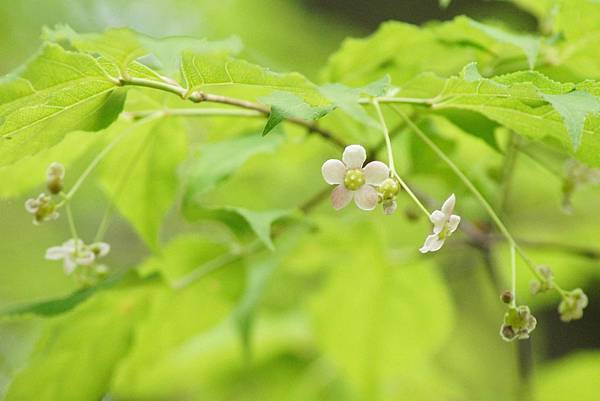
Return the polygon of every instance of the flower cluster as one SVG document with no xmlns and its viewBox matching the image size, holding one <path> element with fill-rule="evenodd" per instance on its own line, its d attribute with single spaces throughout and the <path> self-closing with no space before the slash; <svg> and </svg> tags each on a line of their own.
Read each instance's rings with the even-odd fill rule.
<svg viewBox="0 0 600 401">
<path fill-rule="evenodd" d="M 460 216 L 453 214 L 456 200 L 455 196 L 453 193 L 444 203 L 441 208 L 441 210 L 436 210 L 430 214 L 430 220 L 433 224 L 433 233 L 427 237 L 424 244 L 420 249 L 421 253 L 433 252 L 439 250 L 443 245 L 446 239 L 455 232 L 460 222 Z"/>
<path fill-rule="evenodd" d="M 396 208 L 395 197 L 399 191 L 399 184 L 395 179 L 390 177 L 390 169 L 383 163 L 379 161 L 372 161 L 363 167 L 367 157 L 365 148 L 360 145 L 350 145 L 343 150 L 342 160 L 332 159 L 326 161 L 322 167 L 322 176 L 329 185 L 336 185 L 331 198 L 334 209 L 339 210 L 345 207 L 353 200 L 360 209 L 368 211 L 375 209 L 378 203 L 383 203 L 384 211 L 388 214 L 393 212 Z"/>
<path fill-rule="evenodd" d="M 70 239 L 61 245 L 49 248 L 46 252 L 45 259 L 52 260 L 62 260 L 65 273 L 68 275 L 76 271 L 79 266 L 89 267 L 92 272 L 97 273 L 104 274 L 107 270 L 106 266 L 97 264 L 97 259 L 104 257 L 109 253 L 110 249 L 109 244 L 102 242 L 98 242 L 87 245 L 80 239 Z"/>
<path fill-rule="evenodd" d="M 560 315 L 561 320 L 565 322 L 582 318 L 583 314 L 583 310 L 588 304 L 588 298 L 586 294 L 579 288 L 568 292 L 561 302 L 558 307 L 558 311 Z"/>
<path fill-rule="evenodd" d="M 536 318 L 532 315 L 528 306 L 524 305 L 518 306 L 510 306 L 504 317 L 504 321 L 501 327 L 500 332 L 501 337 L 506 341 L 512 341 L 516 339 L 520 340 L 529 338 L 529 334 L 534 330 L 537 324 Z"/>
<path fill-rule="evenodd" d="M 59 216 L 57 204 L 53 203 L 52 196 L 58 194 L 63 190 L 65 170 L 63 165 L 57 162 L 53 162 L 48 166 L 47 173 L 46 186 L 51 195 L 44 193 L 42 193 L 36 198 L 30 198 L 25 203 L 25 210 L 34 216 L 33 223 L 37 225 L 50 220 L 56 220 Z"/>
</svg>

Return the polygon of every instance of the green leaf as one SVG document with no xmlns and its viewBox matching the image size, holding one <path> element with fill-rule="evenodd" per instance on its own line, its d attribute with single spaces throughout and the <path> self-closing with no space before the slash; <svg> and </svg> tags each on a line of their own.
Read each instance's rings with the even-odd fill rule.
<svg viewBox="0 0 600 401">
<path fill-rule="evenodd" d="M 539 38 L 527 35 L 522 35 L 516 34 L 472 20 L 469 21 L 471 25 L 501 43 L 509 44 L 520 48 L 527 57 L 529 68 L 533 69 L 535 66 L 541 43 Z"/>
<path fill-rule="evenodd" d="M 536 373 L 536 391 L 537 399 L 548 401 L 561 401 L 567 399 L 571 399 L 581 401 L 594 401 L 597 397 L 597 392 L 595 386 L 589 385 L 595 382 L 600 375 L 600 352 L 596 351 L 580 352 L 574 353 L 553 362 L 541 366 L 537 375 Z"/>
<path fill-rule="evenodd" d="M 204 145 L 201 149 L 200 157 L 191 164 L 185 174 L 187 181 L 187 185 L 184 195 L 183 209 L 186 216 L 193 218 L 193 209 L 197 204 L 201 204 L 204 196 L 220 182 L 226 179 L 238 169 L 249 159 L 262 153 L 270 153 L 276 150 L 283 142 L 281 136 L 273 136 L 263 137 L 259 134 L 253 134 L 211 144 Z"/>
<path fill-rule="evenodd" d="M 126 28 L 117 28 L 109 29 L 102 33 L 79 34 L 66 25 L 56 25 L 54 29 L 44 28 L 43 36 L 45 40 L 61 43 L 66 42 L 80 51 L 100 56 L 116 65 L 121 74 L 131 68 L 139 68 L 135 61 L 147 63 L 155 61 L 158 69 L 170 74 L 178 71 L 181 58 L 181 53 L 185 50 L 190 50 L 201 53 L 211 53 L 222 51 L 235 54 L 241 51 L 242 45 L 240 40 L 235 37 L 215 42 L 184 36 L 172 36 L 158 39 Z M 144 58 L 151 55 L 154 60 Z"/>
<path fill-rule="evenodd" d="M 172 240 L 162 249 L 160 254 L 152 257 L 145 262 L 139 269 L 141 273 L 146 274 L 160 273 L 172 287 L 179 288 L 182 284 L 192 272 L 202 270 L 203 267 L 208 267 L 209 272 L 213 263 L 223 261 L 226 265 L 235 264 L 234 258 L 230 258 L 235 252 L 230 248 L 232 245 L 196 234 L 189 234 L 187 235 L 181 235 Z M 235 267 L 229 266 L 235 270 Z"/>
<path fill-rule="evenodd" d="M 275 73 L 266 68 L 234 58 L 223 52 L 209 54 L 184 51 L 182 59 L 181 71 L 184 85 L 188 90 L 188 92 L 208 90 L 212 91 L 230 86 L 236 86 L 237 89 L 244 88 L 250 91 L 249 96 L 254 99 L 269 94 L 274 91 L 281 91 L 293 93 L 312 105 L 322 105 L 328 103 L 319 92 L 318 87 L 299 73 Z"/>
<path fill-rule="evenodd" d="M 339 83 L 325 85 L 320 88 L 323 95 L 332 101 L 334 105 L 342 110 L 349 116 L 364 124 L 368 125 L 375 128 L 379 128 L 379 123 L 369 115 L 359 103 L 359 99 L 364 95 L 374 97 L 384 95 L 390 86 L 390 77 L 387 75 L 382 78 L 365 86 L 357 88 L 351 88 Z"/>
<path fill-rule="evenodd" d="M 600 113 L 600 100 L 596 97 L 584 91 L 577 90 L 569 93 L 557 95 L 547 94 L 542 94 L 543 98 L 548 101 L 561 116 L 573 141 L 573 147 L 576 151 L 580 145 L 586 119 L 592 113 Z"/>
<path fill-rule="evenodd" d="M 103 188 L 119 211 L 132 225 L 143 239 L 153 250 L 157 250 L 160 226 L 165 215 L 174 201 L 178 187 L 177 166 L 187 157 L 187 134 L 179 119 L 173 118 L 164 118 L 157 121 L 141 121 L 130 127 L 124 129 L 133 131 L 123 133 L 124 137 L 116 146 L 102 163 L 100 181 Z"/>
<path fill-rule="evenodd" d="M 320 228 L 326 236 L 318 241 L 327 241 L 327 250 L 319 249 L 331 254 L 332 266 L 326 287 L 313 297 L 311 307 L 317 341 L 326 357 L 330 359 L 346 378 L 357 387 L 361 399 L 382 399 L 384 393 L 396 383 L 400 375 L 410 373 L 417 363 L 439 351 L 450 333 L 452 310 L 452 301 L 441 277 L 427 261 L 405 260 L 401 262 L 392 262 L 383 237 L 379 234 L 375 224 L 359 219 L 349 226 L 347 221 L 343 229 L 345 238 L 340 238 L 339 229 L 335 223 Z M 358 238 L 352 236 L 358 236 L 360 245 L 347 238 Z M 397 399 L 388 394 L 389 399 Z"/>
<path fill-rule="evenodd" d="M 122 281 L 124 277 L 123 273 L 111 277 L 94 286 L 83 288 L 65 296 L 53 299 L 36 302 L 0 309 L 0 319 L 21 316 L 28 316 L 33 315 L 35 316 L 50 317 L 62 314 L 68 312 L 86 300 L 97 292 L 111 288 Z"/>
<path fill-rule="evenodd" d="M 17 401 L 34 399 L 41 401 L 82 400 L 100 400 L 108 391 L 113 373 L 120 360 L 127 354 L 135 324 L 145 314 L 148 292 L 148 288 L 141 288 L 109 291 L 102 293 L 68 313 L 47 322 L 31 356 L 29 363 L 15 376 L 6 394 L 5 401 Z"/>
<path fill-rule="evenodd" d="M 271 111 L 267 122 L 263 130 L 263 136 L 267 134 L 272 130 L 286 118 L 294 118 L 306 120 L 318 120 L 334 109 L 333 106 L 310 106 L 301 98 L 291 93 L 285 92 L 275 92 L 270 95 L 259 99 L 264 104 L 271 106 Z"/>
<path fill-rule="evenodd" d="M 470 63 L 464 67 L 461 73 L 461 77 L 466 81 L 470 83 L 478 81 L 482 79 L 483 78 L 480 73 L 477 67 L 477 63 L 475 62 L 471 62 L 473 63 Z"/>
<path fill-rule="evenodd" d="M 69 52 L 56 45 L 46 43 L 39 55 L 29 62 L 20 74 L 0 81 L 0 119 L 4 122 L 0 126 L 0 166 L 10 164 L 24 157 L 38 152 L 59 142 L 69 132 L 75 130 L 96 131 L 106 127 L 113 122 L 123 108 L 124 92 L 115 91 L 116 85 L 99 65 L 91 56 Z"/>
</svg>

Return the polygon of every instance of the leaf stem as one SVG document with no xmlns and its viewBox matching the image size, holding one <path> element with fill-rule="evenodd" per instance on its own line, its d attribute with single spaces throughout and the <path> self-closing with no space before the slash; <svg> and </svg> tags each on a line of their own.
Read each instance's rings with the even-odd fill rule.
<svg viewBox="0 0 600 401">
<path fill-rule="evenodd" d="M 506 238 L 510 245 L 514 247 L 526 264 L 534 276 L 539 279 L 543 279 L 533 262 L 519 245 L 490 204 L 481 193 L 474 185 L 471 181 L 460 169 L 420 128 L 399 109 L 394 105 L 390 105 L 391 108 L 406 121 L 406 122 L 426 145 L 439 157 L 447 164 L 482 205 L 501 232 Z"/>
<path fill-rule="evenodd" d="M 160 114 L 156 113 L 146 117 L 124 130 L 119 134 L 99 153 L 96 156 L 87 167 L 75 183 L 69 192 L 64 197 L 67 202 L 72 198 L 86 179 L 92 172 L 95 168 L 113 148 L 117 144 L 129 133 L 136 129 L 140 126 L 153 120 L 161 116 Z"/>
<path fill-rule="evenodd" d="M 389 167 L 391 171 L 393 176 L 398 180 L 401 186 L 407 193 L 420 209 L 427 217 L 428 220 L 430 217 L 430 213 L 428 210 L 413 192 L 403 179 L 399 175 L 396 170 L 395 166 L 393 153 L 389 131 L 382 112 L 381 108 L 377 99 L 373 99 L 372 103 L 375 109 L 381 124 L 382 130 L 385 140 L 387 150 Z"/>
<path fill-rule="evenodd" d="M 155 113 L 162 113 L 162 116 L 202 117 L 211 116 L 249 117 L 264 117 L 264 114 L 258 111 L 241 109 L 217 108 L 184 108 L 181 109 L 144 110 L 140 111 L 125 112 L 123 114 L 127 117 L 137 120 L 146 117 Z"/>
<path fill-rule="evenodd" d="M 199 91 L 191 91 L 176 83 L 170 83 L 140 78 L 130 77 L 126 78 L 122 77 L 118 79 L 119 85 L 126 86 L 134 86 L 145 87 L 164 91 L 175 94 L 185 100 L 189 100 L 195 103 L 208 102 L 224 104 L 255 111 L 260 113 L 266 117 L 270 115 L 270 108 L 257 103 L 244 100 L 221 95 L 207 93 Z M 317 122 L 290 117 L 285 119 L 292 123 L 306 128 L 311 132 L 316 133 L 343 149 L 346 145 L 331 132 L 318 126 Z"/>
</svg>

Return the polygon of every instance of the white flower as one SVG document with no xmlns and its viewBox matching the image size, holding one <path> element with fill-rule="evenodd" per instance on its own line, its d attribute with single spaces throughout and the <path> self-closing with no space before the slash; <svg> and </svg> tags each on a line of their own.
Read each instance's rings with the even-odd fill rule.
<svg viewBox="0 0 600 401">
<path fill-rule="evenodd" d="M 97 258 L 104 256 L 109 252 L 110 246 L 105 243 L 96 243 L 89 245 L 85 245 L 83 241 L 79 240 L 70 239 L 61 246 L 50 247 L 46 252 L 45 258 L 49 260 L 63 260 L 65 274 L 70 274 L 79 266 L 89 266 L 93 264 Z"/>
<path fill-rule="evenodd" d="M 353 198 L 356 204 L 360 209 L 367 210 L 372 210 L 377 206 L 378 200 L 378 194 L 375 186 L 379 185 L 389 177 L 389 169 L 385 164 L 379 161 L 372 161 L 362 168 L 366 158 L 366 150 L 360 145 L 351 145 L 346 147 L 343 153 L 342 160 L 332 159 L 326 161 L 322 167 L 322 173 L 323 177 L 328 184 L 336 185 L 332 193 L 332 204 L 335 210 L 339 210 L 348 205 Z"/>
<path fill-rule="evenodd" d="M 433 252 L 439 250 L 442 246 L 447 238 L 456 230 L 460 222 L 460 216 L 452 214 L 455 204 L 456 199 L 453 193 L 444 203 L 441 210 L 436 210 L 430 214 L 430 220 L 434 225 L 432 234 L 427 237 L 424 244 L 420 249 L 421 253 Z"/>
<path fill-rule="evenodd" d="M 36 198 L 32 198 L 28 199 L 25 203 L 25 207 L 26 211 L 34 216 L 33 223 L 37 225 L 43 222 L 56 219 L 59 217 L 59 213 L 56 210 L 56 205 L 53 204 L 50 196 L 45 194 L 46 193 L 42 193 Z"/>
</svg>

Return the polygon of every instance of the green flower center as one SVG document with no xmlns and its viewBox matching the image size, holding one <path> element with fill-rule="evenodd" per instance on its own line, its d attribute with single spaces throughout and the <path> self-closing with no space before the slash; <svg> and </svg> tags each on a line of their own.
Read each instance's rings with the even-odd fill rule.
<svg viewBox="0 0 600 401">
<path fill-rule="evenodd" d="M 361 169 L 347 170 L 344 180 L 344 184 L 347 189 L 354 191 L 358 189 L 365 184 L 364 174 Z"/>
<path fill-rule="evenodd" d="M 379 191 L 383 199 L 386 200 L 394 199 L 395 196 L 399 193 L 400 187 L 398 181 L 392 178 L 388 178 L 379 186 Z"/>
</svg>

